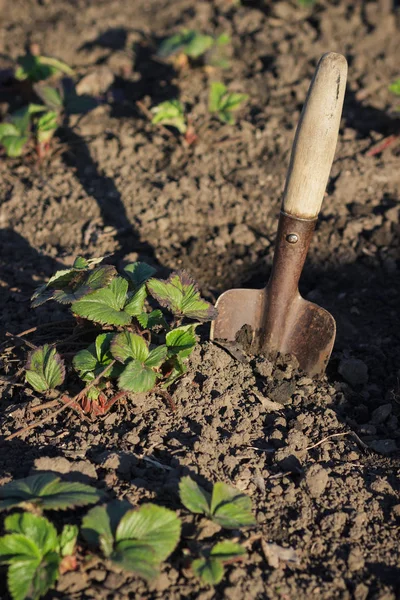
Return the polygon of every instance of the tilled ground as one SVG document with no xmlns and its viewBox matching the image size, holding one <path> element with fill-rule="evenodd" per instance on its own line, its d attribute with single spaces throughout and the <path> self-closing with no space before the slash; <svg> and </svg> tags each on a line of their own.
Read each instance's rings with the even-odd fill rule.
<svg viewBox="0 0 400 600">
<path fill-rule="evenodd" d="M 99 86 L 105 102 L 78 122 L 60 132 L 59 155 L 40 165 L 35 162 L 1 161 L 0 243 L 2 330 L 14 333 L 66 317 L 63 311 L 49 305 L 32 312 L 27 302 L 35 286 L 80 253 L 90 257 L 114 252 L 120 264 L 140 258 L 158 266 L 162 275 L 182 265 L 199 280 L 204 294 L 211 299 L 234 285 L 261 287 L 270 271 L 280 198 L 294 130 L 317 58 L 327 50 L 343 51 L 349 61 L 349 81 L 338 148 L 320 220 L 302 281 L 303 295 L 331 311 L 338 323 L 338 338 L 326 378 L 318 382 L 304 377 L 286 356 L 276 366 L 261 358 L 243 364 L 207 341 L 205 331 L 186 378 L 176 385 L 174 413 L 156 396 L 133 398 L 93 424 L 67 413 L 18 439 L 2 443 L 0 460 L 5 481 L 47 468 L 83 478 L 134 504 L 150 497 L 180 511 L 185 521 L 183 541 L 151 588 L 135 578 L 122 576 L 102 565 L 84 574 L 66 574 L 58 584 L 61 598 L 301 598 L 395 600 L 399 595 L 400 454 L 399 199 L 400 179 L 398 143 L 371 157 L 368 153 L 382 138 L 400 131 L 395 99 L 386 87 L 398 74 L 400 12 L 389 2 L 320 2 L 308 11 L 288 2 L 243 2 L 238 8 L 226 1 L 118 2 L 57 2 L 12 2 L 4 10 L 0 52 L 16 57 L 26 40 L 40 43 L 44 53 L 53 54 L 75 66 L 80 76 L 106 69 L 107 90 Z M 226 580 L 214 591 L 200 586 L 183 562 L 183 549 L 197 550 L 193 524 L 178 502 L 177 485 L 182 474 L 190 474 L 206 485 L 217 480 L 229 481 L 252 496 L 263 540 L 294 549 L 294 561 L 277 561 L 265 555 L 260 539 L 253 541 L 246 562 L 228 568 Z M 193 69 L 180 73 L 152 58 L 156 41 L 184 26 L 232 35 L 232 68 L 222 73 Z M 178 95 L 186 103 L 200 139 L 191 148 L 153 127 L 135 105 L 138 100 L 149 106 Z M 222 78 L 233 89 L 251 95 L 234 128 L 221 125 L 206 114 L 209 80 Z M 35 395 L 19 386 L 3 385 L 2 432 L 4 437 L 34 420 Z M 22 350 L 17 348 L 3 362 L 4 377 L 12 376 L 21 364 Z M 200 521 L 200 540 L 222 536 Z"/>
</svg>

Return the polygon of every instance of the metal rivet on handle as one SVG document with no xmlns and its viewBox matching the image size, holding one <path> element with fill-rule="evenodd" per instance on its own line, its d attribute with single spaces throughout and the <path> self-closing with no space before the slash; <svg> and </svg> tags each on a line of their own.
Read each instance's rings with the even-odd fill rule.
<svg viewBox="0 0 400 600">
<path fill-rule="evenodd" d="M 291 244 L 293 244 L 297 243 L 298 239 L 298 235 L 294 233 L 293 233 L 286 235 L 286 241 Z"/>
</svg>

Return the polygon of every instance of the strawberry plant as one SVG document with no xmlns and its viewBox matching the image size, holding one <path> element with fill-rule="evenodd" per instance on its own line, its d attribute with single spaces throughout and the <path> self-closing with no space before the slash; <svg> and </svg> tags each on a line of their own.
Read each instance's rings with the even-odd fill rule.
<svg viewBox="0 0 400 600">
<path fill-rule="evenodd" d="M 224 33 L 216 38 L 194 30 L 182 29 L 181 31 L 166 39 L 161 43 L 157 51 L 157 56 L 164 59 L 174 57 L 176 66 L 184 67 L 188 65 L 189 60 L 195 61 L 201 59 L 205 65 L 224 68 L 229 68 L 229 63 L 225 51 L 231 40 L 230 36 Z"/>
<path fill-rule="evenodd" d="M 221 541 L 210 548 L 201 552 L 201 557 L 194 560 L 191 566 L 194 573 L 205 583 L 211 585 L 216 585 L 221 582 L 224 575 L 224 566 L 240 560 L 246 557 L 247 553 L 246 549 L 241 545 L 237 543 L 229 541 Z"/>
<path fill-rule="evenodd" d="M 211 495 L 202 488 L 193 480 L 188 476 L 180 479 L 179 489 L 181 502 L 187 509 L 196 514 L 203 514 L 222 527 L 228 529 L 236 529 L 244 527 L 254 526 L 256 521 L 252 513 L 252 506 L 251 499 L 246 495 L 232 487 L 222 482 L 215 483 Z"/>
<path fill-rule="evenodd" d="M 48 282 L 37 289 L 32 298 L 32 306 L 37 307 L 51 299 L 70 306 L 71 310 L 82 330 L 82 336 L 86 337 L 85 324 L 92 324 L 92 343 L 74 353 L 69 365 L 86 385 L 81 398 L 81 408 L 88 412 L 99 413 L 107 411 L 115 400 L 108 401 L 105 392 L 116 387 L 122 392 L 147 392 L 154 389 L 165 390 L 178 378 L 186 372 L 186 362 L 196 344 L 196 329 L 199 324 L 213 319 L 217 315 L 214 307 L 202 298 L 193 279 L 185 271 L 175 272 L 166 281 L 153 277 L 155 269 L 145 263 L 138 262 L 127 265 L 120 275 L 112 265 L 99 265 L 102 259 L 87 260 L 79 256 L 71 268 L 59 271 L 52 276 Z M 32 351 L 25 366 L 26 380 L 37 392 L 46 392 L 64 384 L 66 370 L 65 361 L 54 345 L 47 344 Z M 151 306 L 156 301 L 161 308 Z M 185 319 L 196 322 L 184 323 Z"/>
<path fill-rule="evenodd" d="M 229 92 L 226 86 L 221 82 L 212 82 L 209 95 L 209 111 L 217 115 L 221 122 L 233 125 L 235 122 L 233 112 L 239 109 L 244 102 L 248 99 L 248 95 L 244 94 Z"/>
<path fill-rule="evenodd" d="M 95 100 L 87 96 L 77 96 L 72 78 L 74 74 L 73 70 L 63 62 L 55 58 L 28 53 L 18 58 L 16 67 L 9 83 L 9 88 L 16 91 L 12 99 L 14 104 L 16 96 L 22 98 L 23 106 L 7 115 L 4 122 L 0 123 L 0 144 L 4 149 L 8 157 L 20 157 L 29 141 L 34 140 L 39 158 L 44 157 L 49 150 L 51 141 L 62 120 L 65 115 L 81 113 L 92 109 L 97 104 Z"/>
<path fill-rule="evenodd" d="M 83 519 L 82 526 L 82 534 L 91 547 L 98 547 L 104 556 L 117 566 L 125 570 L 133 572 L 149 580 L 157 576 L 160 565 L 175 549 L 179 541 L 181 529 L 181 523 L 175 512 L 163 507 L 150 504 L 143 504 L 138 509 L 134 509 L 126 502 L 113 501 L 106 506 L 101 506 L 91 509 Z"/>
<path fill-rule="evenodd" d="M 49 589 L 53 587 L 58 578 L 63 560 L 74 554 L 78 530 L 77 526 L 65 525 L 60 535 L 58 535 L 54 525 L 45 517 L 27 513 L 15 513 L 7 517 L 4 522 L 6 534 L 0 538 L 0 564 L 8 565 L 7 582 L 9 591 L 13 600 L 36 600 L 45 595 Z"/>
<path fill-rule="evenodd" d="M 164 101 L 150 110 L 153 113 L 152 124 L 160 124 L 175 127 L 180 133 L 184 134 L 187 130 L 187 126 L 183 104 L 178 100 Z"/>
</svg>

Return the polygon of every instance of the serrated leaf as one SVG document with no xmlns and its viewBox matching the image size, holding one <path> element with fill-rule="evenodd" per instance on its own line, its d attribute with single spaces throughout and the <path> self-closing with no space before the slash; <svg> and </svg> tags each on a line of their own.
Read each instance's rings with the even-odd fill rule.
<svg viewBox="0 0 400 600">
<path fill-rule="evenodd" d="M 31 352 L 28 356 L 28 360 L 25 367 L 26 371 L 25 378 L 36 391 L 41 392 L 56 388 L 62 384 L 65 378 L 65 367 L 64 362 L 54 348 L 46 344 Z"/>
<path fill-rule="evenodd" d="M 111 555 L 113 548 L 113 533 L 111 526 L 110 518 L 106 506 L 97 506 L 93 508 L 83 517 L 81 529 L 81 533 L 88 543 L 93 546 L 99 546 L 106 557 Z"/>
<path fill-rule="evenodd" d="M 127 299 L 128 284 L 127 280 L 121 277 L 117 277 L 105 288 L 87 294 L 84 298 L 73 303 L 71 307 L 72 312 L 77 315 L 102 324 L 117 325 L 126 325 L 131 322 L 131 317 L 123 309 Z"/>
<path fill-rule="evenodd" d="M 43 509 L 59 510 L 96 503 L 101 498 L 102 493 L 90 486 L 79 482 L 71 482 L 63 481 L 53 473 L 46 473 L 28 477 L 24 479 L 13 481 L 5 485 L 0 488 L 0 510 L 11 508 L 26 503 L 34 504 Z"/>
<path fill-rule="evenodd" d="M 144 504 L 138 509 L 127 512 L 122 518 L 116 530 L 115 538 L 117 542 L 124 540 L 136 540 L 150 545 L 154 553 L 154 561 L 159 562 L 164 560 L 173 552 L 177 545 L 180 537 L 181 527 L 181 523 L 175 512 L 163 507 L 151 504 Z"/>
<path fill-rule="evenodd" d="M 175 127 L 179 132 L 183 134 L 186 132 L 187 128 L 184 112 L 183 104 L 178 100 L 174 99 L 174 100 L 165 101 L 154 107 L 150 110 L 153 113 L 152 124 L 161 124 Z"/>
<path fill-rule="evenodd" d="M 145 300 L 147 296 L 147 290 L 145 285 L 143 285 L 134 292 L 128 295 L 128 300 L 124 308 L 126 313 L 131 316 L 138 316 L 143 312 Z"/>
<path fill-rule="evenodd" d="M 0 564 L 10 564 L 16 560 L 30 560 L 28 559 L 40 560 L 41 554 L 35 543 L 22 534 L 9 534 L 0 538 Z"/>
<path fill-rule="evenodd" d="M 89 293 L 102 288 L 110 283 L 117 273 L 115 269 L 112 265 L 107 265 L 95 268 L 93 271 L 89 271 L 90 265 L 88 260 L 88 267 L 84 268 L 81 266 L 69 269 L 57 271 L 49 280 L 46 284 L 39 287 L 32 296 L 32 307 L 36 307 L 49 300 L 53 299 L 61 303 L 71 303 L 80 299 Z M 82 265 L 83 263 L 77 263 Z"/>
<path fill-rule="evenodd" d="M 256 525 L 256 521 L 252 512 L 252 503 L 250 498 L 246 495 L 232 487 L 222 482 L 214 484 L 211 501 L 211 508 L 212 520 L 227 529 L 234 529 Z"/>
<path fill-rule="evenodd" d="M 115 336 L 111 345 L 111 353 L 114 358 L 123 363 L 130 359 L 135 359 L 143 363 L 148 358 L 149 354 L 148 345 L 142 336 L 126 331 Z"/>
<path fill-rule="evenodd" d="M 168 354 L 168 350 L 166 346 L 162 345 L 163 346 L 156 347 L 155 349 L 151 350 L 144 364 L 148 367 L 156 368 L 160 366 L 166 359 Z"/>
<path fill-rule="evenodd" d="M 125 570 L 137 573 L 140 576 L 147 580 L 154 579 L 159 574 L 158 563 L 154 550 L 150 544 L 137 540 L 129 540 L 118 541 L 110 558 L 112 562 Z"/>
<path fill-rule="evenodd" d="M 205 558 L 200 558 L 193 561 L 191 566 L 194 573 L 205 583 L 211 585 L 216 585 L 221 582 L 224 574 L 224 567 L 222 562 L 216 559 L 212 559 L 211 557 L 203 557 Z"/>
<path fill-rule="evenodd" d="M 73 358 L 73 365 L 84 381 L 92 381 L 104 370 L 106 366 L 112 362 L 112 356 L 110 350 L 110 344 L 114 336 L 115 335 L 111 333 L 97 335 L 95 342 L 86 349 L 79 351 Z M 103 376 L 111 378 L 119 375 L 119 371 L 114 364 Z"/>
<path fill-rule="evenodd" d="M 114 500 L 106 505 L 92 508 L 83 518 L 82 523 L 81 532 L 86 541 L 92 546 L 100 546 L 105 556 L 110 556 L 113 550 L 114 535 L 119 522 L 126 512 L 131 509 L 131 505 L 125 501 Z"/>
<path fill-rule="evenodd" d="M 196 514 L 202 514 L 209 515 L 210 511 L 211 495 L 197 484 L 197 483 L 188 476 L 187 476 L 180 479 L 179 490 L 180 499 L 183 505 L 190 511 Z"/>
<path fill-rule="evenodd" d="M 1 145 L 5 148 L 7 156 L 11 158 L 16 158 L 21 156 L 24 145 L 28 142 L 28 136 L 22 136 L 18 135 L 16 136 L 3 136 L 0 141 Z"/>
<path fill-rule="evenodd" d="M 141 326 L 145 329 L 151 329 L 157 326 L 161 326 L 166 329 L 168 326 L 160 309 L 156 309 L 149 313 L 144 312 L 135 316 Z"/>
<path fill-rule="evenodd" d="M 14 600 L 21 600 L 28 599 L 37 600 L 45 595 L 58 579 L 60 559 L 56 553 L 50 552 L 44 556 L 40 562 L 36 561 L 24 561 L 11 564 L 8 570 L 8 587 L 13 599 Z"/>
<path fill-rule="evenodd" d="M 202 299 L 195 282 L 185 271 L 179 271 L 171 274 L 168 280 L 149 279 L 146 285 L 151 295 L 163 306 L 168 308 L 174 314 L 181 317 L 185 316 L 189 318 L 205 321 L 214 319 L 217 315 L 216 309 L 208 302 Z"/>
<path fill-rule="evenodd" d="M 153 389 L 157 379 L 157 375 L 153 369 L 145 364 L 135 359 L 133 359 L 126 367 L 118 379 L 118 384 L 120 389 L 137 393 L 141 393 L 147 392 Z"/>
<path fill-rule="evenodd" d="M 166 344 L 168 348 L 168 352 L 169 356 L 179 356 L 179 358 L 183 360 L 189 356 L 193 350 L 196 344 L 196 340 L 195 329 L 199 324 L 192 324 L 190 325 L 182 326 L 174 329 L 166 334 Z"/>
<path fill-rule="evenodd" d="M 9 516 L 4 520 L 5 530 L 12 534 L 19 534 L 24 536 L 30 540 L 39 550 L 41 556 L 56 549 L 58 544 L 57 536 L 57 532 L 53 524 L 44 517 L 24 512 L 26 513 L 16 513 Z"/>
<path fill-rule="evenodd" d="M 149 278 L 153 276 L 156 271 L 156 269 L 146 263 L 142 262 L 137 262 L 126 265 L 124 271 L 129 280 L 133 285 L 134 289 L 136 289 L 144 284 Z"/>
<path fill-rule="evenodd" d="M 246 549 L 241 545 L 231 541 L 227 540 L 215 544 L 211 550 L 210 555 L 214 558 L 226 562 L 241 558 L 247 555 Z"/>
<path fill-rule="evenodd" d="M 248 95 L 239 93 L 229 92 L 226 86 L 221 82 L 212 82 L 209 95 L 209 111 L 217 114 L 221 121 L 231 124 L 235 122 L 232 112 L 236 110 L 248 99 Z"/>
</svg>

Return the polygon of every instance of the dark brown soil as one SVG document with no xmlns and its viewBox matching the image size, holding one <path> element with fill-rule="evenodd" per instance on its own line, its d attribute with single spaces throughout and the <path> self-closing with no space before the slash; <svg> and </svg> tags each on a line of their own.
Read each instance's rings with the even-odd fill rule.
<svg viewBox="0 0 400 600">
<path fill-rule="evenodd" d="M 0 54 L 17 57 L 26 41 L 38 42 L 45 54 L 55 55 L 74 66 L 81 77 L 93 72 L 103 75 L 96 85 L 104 101 L 92 112 L 60 131 L 55 154 L 40 165 L 34 160 L 0 162 L 0 241 L 2 337 L 65 318 L 65 311 L 49 304 L 35 311 L 28 309 L 32 290 L 62 265 L 70 265 L 77 253 L 90 257 L 113 253 L 118 264 L 139 258 L 159 267 L 161 276 L 180 266 L 195 275 L 206 297 L 212 300 L 232 286 L 262 287 L 268 277 L 282 189 L 295 127 L 317 59 L 326 50 L 342 51 L 349 60 L 349 80 L 337 152 L 319 224 L 302 280 L 303 295 L 328 309 L 337 320 L 338 337 L 326 377 L 320 382 L 305 378 L 285 356 L 275 366 L 263 359 L 242 363 L 208 342 L 206 329 L 186 376 L 174 388 L 175 413 L 154 395 L 131 399 L 92 424 L 67 411 L 17 440 L 1 442 L 0 461 L 3 482 L 43 469 L 76 474 L 115 495 L 138 503 L 150 498 L 180 511 L 185 521 L 183 540 L 152 587 L 101 565 L 83 574 L 73 572 L 62 577 L 55 597 L 81 599 L 142 598 L 315 599 L 395 600 L 400 597 L 400 284 L 400 178 L 398 142 L 372 157 L 367 152 L 384 137 L 399 133 L 398 100 L 386 89 L 399 74 L 400 14 L 397 1 L 319 2 L 311 9 L 300 9 L 295 2 L 242 1 L 242 7 L 228 1 L 152 0 L 131 2 L 22 0 L 4 3 L 0 36 Z M 190 474 L 206 486 L 218 480 L 231 483 L 252 496 L 263 540 L 294 549 L 297 559 L 291 562 L 266 557 L 260 540 L 253 541 L 246 562 L 228 568 L 225 580 L 214 590 L 200 585 L 185 566 L 183 550 L 193 548 L 194 528 L 179 502 L 177 488 L 181 475 Z M 179 73 L 152 58 L 156 41 L 184 26 L 215 34 L 226 32 L 232 34 L 233 68 L 218 74 L 196 68 Z M 36 393 L 3 381 L 14 377 L 26 348 L 14 347 L 12 339 L 2 346 L 2 433 L 4 437 L 35 420 Z M 191 147 L 151 125 L 136 105 L 138 99 L 148 106 L 178 95 L 186 104 L 200 139 Z M 222 78 L 232 89 L 251 95 L 235 127 L 223 126 L 206 114 L 209 80 Z M 200 539 L 220 539 L 222 534 L 200 522 Z M 48 327 L 24 336 L 36 344 Z"/>
</svg>

